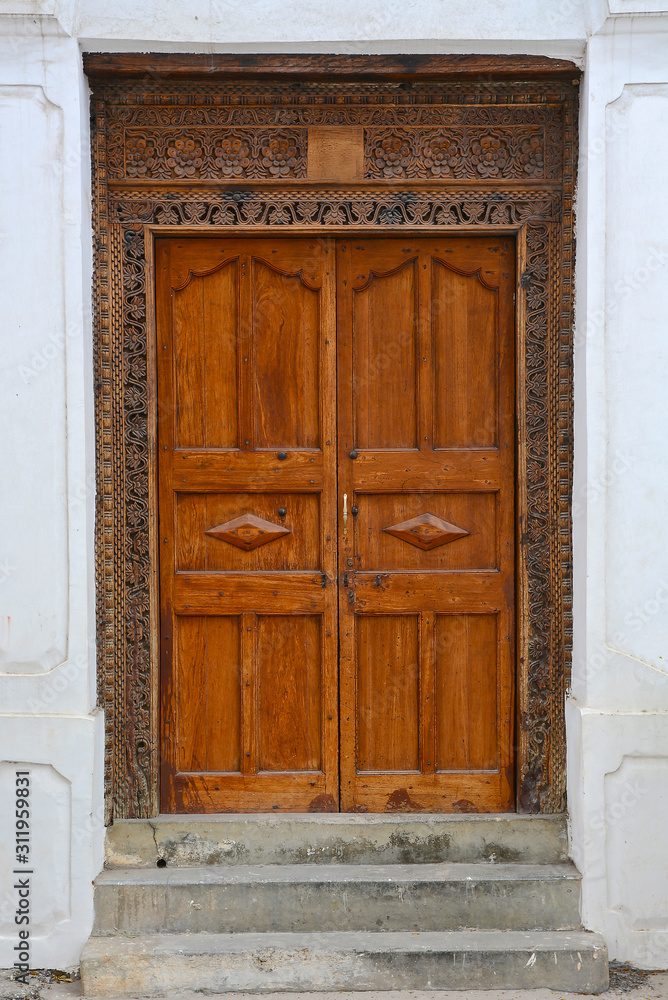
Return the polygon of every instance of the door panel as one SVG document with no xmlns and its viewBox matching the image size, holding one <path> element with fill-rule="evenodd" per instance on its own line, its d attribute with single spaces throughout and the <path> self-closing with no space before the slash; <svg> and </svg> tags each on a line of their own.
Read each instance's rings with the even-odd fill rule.
<svg viewBox="0 0 668 1000">
<path fill-rule="evenodd" d="M 354 340 L 355 418 L 358 445 L 363 448 L 412 447 L 417 446 L 417 395 L 415 358 L 417 322 L 417 277 L 415 261 L 401 262 L 396 269 L 377 275 L 369 266 L 364 274 L 356 275 L 352 303 L 356 335 Z"/>
<path fill-rule="evenodd" d="M 418 769 L 418 667 L 419 661 L 418 618 L 414 615 L 360 615 L 357 624 L 357 705 L 358 767 L 360 771 L 405 771 Z"/>
<path fill-rule="evenodd" d="M 183 287 L 176 287 L 173 299 L 173 334 L 175 392 L 178 408 L 176 415 L 175 443 L 178 448 L 236 448 L 238 437 L 238 414 L 237 379 L 228 377 L 228 373 L 237 371 L 237 331 L 238 323 L 236 290 L 239 278 L 239 259 L 229 261 L 212 274 L 200 277 L 191 275 L 185 279 Z"/>
<path fill-rule="evenodd" d="M 339 500 L 346 494 L 351 513 L 346 530 L 339 520 L 341 664 L 341 808 L 358 811 L 504 811 L 512 808 L 514 788 L 512 768 L 514 627 L 514 395 L 513 246 L 508 239 L 341 240 L 337 249 Z"/>
<path fill-rule="evenodd" d="M 438 389 L 434 396 L 434 449 L 496 448 L 499 415 L 498 380 L 499 287 L 491 287 L 489 283 L 495 276 L 490 268 L 482 268 L 474 274 L 463 274 L 435 256 L 432 260 L 432 321 L 434 364 L 434 382 Z"/>
<path fill-rule="evenodd" d="M 279 526 L 288 532 L 269 543 L 247 550 L 236 545 L 224 544 L 214 533 L 218 526 L 240 517 L 249 509 L 249 494 L 217 493 L 179 493 L 176 501 L 175 520 L 175 562 L 177 571 L 223 571 L 306 570 L 317 572 L 320 566 L 320 535 L 319 498 L 316 494 L 302 493 L 253 493 L 253 511 L 256 516 L 269 522 L 279 521 Z M 277 515 L 282 508 L 287 513 Z"/>
<path fill-rule="evenodd" d="M 479 493 L 455 493 L 435 492 L 430 494 L 429 511 L 449 523 L 454 520 L 456 526 L 466 521 L 467 534 L 459 538 L 456 545 L 446 544 L 427 549 L 406 542 L 391 532 L 397 529 L 401 535 L 410 535 L 412 530 L 395 527 L 423 514 L 425 504 L 424 493 L 357 494 L 359 512 L 356 520 L 357 566 L 359 571 L 419 570 L 430 569 L 453 570 L 498 569 L 497 536 L 497 496 L 495 492 Z"/>
<path fill-rule="evenodd" d="M 319 615 L 288 616 L 258 615 L 258 648 L 257 652 L 259 768 L 266 771 L 316 771 L 321 769 L 322 697 L 321 685 L 322 665 L 322 642 Z"/>
<path fill-rule="evenodd" d="M 434 618 L 435 630 L 435 766 L 437 771 L 478 769 L 491 770 L 496 768 L 498 739 L 497 717 L 498 635 L 497 615 L 436 614 Z"/>
<path fill-rule="evenodd" d="M 319 315 L 321 292 L 318 272 L 310 266 L 310 274 L 293 275 L 282 273 L 264 260 L 253 257 L 251 261 L 251 288 L 250 317 L 252 325 L 249 351 L 253 356 L 255 375 L 255 440 L 257 448 L 318 448 L 320 444 L 319 421 L 320 398 L 319 371 Z"/>
<path fill-rule="evenodd" d="M 240 737 L 241 702 L 240 663 L 240 620 L 238 616 L 178 616 L 175 622 L 175 688 L 177 702 L 175 712 L 180 727 L 177 735 L 179 771 L 239 771 L 241 754 Z"/>
<path fill-rule="evenodd" d="M 328 240 L 157 240 L 156 267 L 161 614 L 162 618 L 161 697 L 162 735 L 161 806 L 164 811 L 332 810 L 338 803 L 336 523 L 335 328 L 334 251 Z"/>
</svg>

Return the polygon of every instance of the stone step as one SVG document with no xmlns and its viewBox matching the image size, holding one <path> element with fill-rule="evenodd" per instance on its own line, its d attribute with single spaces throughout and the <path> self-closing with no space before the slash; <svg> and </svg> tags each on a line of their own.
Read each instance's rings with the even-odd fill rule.
<svg viewBox="0 0 668 1000">
<path fill-rule="evenodd" d="M 574 929 L 580 927 L 579 904 L 580 876 L 571 862 L 557 865 L 479 864 L 217 866 L 175 869 L 162 868 L 106 870 L 95 880 L 95 934 L 212 933 L 347 931 L 398 931 Z"/>
<path fill-rule="evenodd" d="M 218 934 L 164 935 L 89 939 L 81 958 L 83 990 L 85 996 L 126 995 L 158 996 L 196 989 L 201 994 L 239 992 L 378 990 L 537 989 L 597 993 L 608 988 L 608 956 L 602 937 L 588 932 L 527 932 L 477 931 L 473 932 L 429 932 Z"/>
<path fill-rule="evenodd" d="M 116 820 L 106 833 L 107 867 L 154 866 L 159 862 L 176 867 L 228 864 L 354 864 L 473 863 L 483 861 L 499 863 L 555 864 L 569 859 L 565 816 L 479 815 L 364 815 L 318 814 L 282 814 L 164 817 L 151 820 Z"/>
</svg>

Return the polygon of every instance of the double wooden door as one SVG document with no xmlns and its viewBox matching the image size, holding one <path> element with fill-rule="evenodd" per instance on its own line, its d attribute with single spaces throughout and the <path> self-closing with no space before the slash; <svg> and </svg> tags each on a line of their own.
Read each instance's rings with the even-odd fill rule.
<svg viewBox="0 0 668 1000">
<path fill-rule="evenodd" d="M 161 629 L 161 808 L 166 812 L 343 811 L 491 812 L 513 809 L 514 567 L 514 248 L 509 238 L 270 238 L 159 239 L 156 248 L 156 281 Z"/>
</svg>

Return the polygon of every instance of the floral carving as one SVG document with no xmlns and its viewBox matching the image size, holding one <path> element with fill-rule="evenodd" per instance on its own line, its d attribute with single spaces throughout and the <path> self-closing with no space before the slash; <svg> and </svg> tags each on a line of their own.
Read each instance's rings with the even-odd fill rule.
<svg viewBox="0 0 668 1000">
<path fill-rule="evenodd" d="M 244 135 L 229 134 L 219 138 L 214 148 L 214 165 L 223 177 L 239 177 L 246 173 L 250 165 L 251 159 L 251 145 Z"/>
<path fill-rule="evenodd" d="M 381 138 L 370 154 L 376 172 L 385 177 L 398 177 L 406 174 L 409 166 L 412 152 L 410 142 L 406 136 L 395 134 Z"/>
<path fill-rule="evenodd" d="M 471 128 L 415 129 L 365 129 L 365 176 L 370 178 L 393 177 L 420 178 L 436 177 L 449 178 L 471 178 L 493 180 L 504 178 L 542 179 L 545 175 L 546 139 L 543 128 L 508 126 L 491 131 Z M 549 148 L 551 177 L 557 168 L 553 139 Z"/>
<path fill-rule="evenodd" d="M 201 144 L 190 138 L 177 139 L 167 149 L 167 165 L 177 177 L 193 177 L 200 173 L 204 156 L 204 152 Z"/>
<path fill-rule="evenodd" d="M 128 177 L 134 177 L 151 176 L 154 169 L 158 162 L 156 145 L 153 141 L 142 136 L 129 136 L 125 148 L 125 168 Z"/>
<path fill-rule="evenodd" d="M 505 174 L 509 159 L 507 146 L 500 138 L 493 136 L 484 136 L 471 144 L 471 162 L 474 166 L 477 173 L 483 177 L 494 177 Z"/>
<path fill-rule="evenodd" d="M 536 135 L 523 140 L 520 145 L 521 150 L 520 157 L 520 162 L 525 175 L 542 177 L 544 173 L 544 159 L 543 148 L 539 139 Z"/>
<path fill-rule="evenodd" d="M 271 175 L 278 178 L 294 175 L 299 156 L 299 151 L 295 142 L 291 139 L 283 136 L 270 139 L 262 148 L 262 163 Z"/>
<path fill-rule="evenodd" d="M 179 130 L 147 127 L 140 129 L 124 129 L 123 134 L 114 136 L 113 154 L 109 162 L 110 176 L 159 179 L 250 178 L 272 177 L 276 179 L 305 177 L 306 173 L 307 129 L 220 129 L 190 128 Z M 121 150 L 125 147 L 125 157 L 118 157 L 119 141 Z"/>
<path fill-rule="evenodd" d="M 422 144 L 422 153 L 427 172 L 436 177 L 459 176 L 461 172 L 459 168 L 462 160 L 461 150 L 457 144 L 447 137 L 434 136 Z"/>
<path fill-rule="evenodd" d="M 138 127 L 136 114 L 130 117 L 131 125 L 122 128 L 114 127 L 110 141 L 108 166 L 110 177 L 125 177 L 164 179 L 176 178 L 298 178 L 306 176 L 307 132 L 306 128 L 215 128 L 186 126 L 187 116 L 182 109 L 160 109 L 159 116 L 166 126 L 182 123 L 188 131 L 161 128 L 155 124 Z M 493 180 L 503 178 L 541 179 L 560 176 L 560 145 L 555 138 L 554 127 L 511 125 L 483 131 L 473 128 L 365 128 L 365 175 L 370 178 L 472 178 Z M 156 123 L 158 111 L 144 116 Z"/>
<path fill-rule="evenodd" d="M 110 195 L 115 217 L 120 221 L 128 224 L 137 219 L 160 225 L 185 225 L 204 224 L 226 227 L 244 225 L 319 226 L 324 230 L 334 226 L 421 226 L 456 225 L 517 226 L 537 218 L 557 218 L 559 197 L 539 191 L 517 191 L 513 198 L 490 197 L 485 191 L 459 191 L 449 196 L 436 188 L 421 191 L 419 196 L 411 192 L 399 193 L 378 187 L 361 191 L 327 190 L 303 198 L 301 192 L 266 191 L 260 196 L 250 191 L 227 191 L 204 201 L 201 196 L 184 194 L 178 202 L 158 191 L 124 191 Z"/>
</svg>

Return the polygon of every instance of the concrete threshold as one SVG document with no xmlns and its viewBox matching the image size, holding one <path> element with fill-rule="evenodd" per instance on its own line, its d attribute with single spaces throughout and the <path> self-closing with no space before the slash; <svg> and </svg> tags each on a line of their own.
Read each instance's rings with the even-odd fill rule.
<svg viewBox="0 0 668 1000">
<path fill-rule="evenodd" d="M 548 864 L 568 861 L 566 818 L 562 815 L 550 816 L 471 814 L 454 815 L 432 814 L 237 814 L 206 816 L 161 816 L 152 820 L 118 820 L 106 832 L 106 867 L 128 867 L 154 865 L 159 861 L 177 867 L 223 864 L 339 864 L 471 862 Z"/>
</svg>

